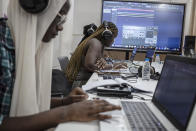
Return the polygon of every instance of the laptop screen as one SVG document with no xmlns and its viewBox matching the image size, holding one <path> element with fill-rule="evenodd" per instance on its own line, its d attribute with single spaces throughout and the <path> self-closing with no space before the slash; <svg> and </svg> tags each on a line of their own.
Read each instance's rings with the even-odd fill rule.
<svg viewBox="0 0 196 131">
<path fill-rule="evenodd" d="M 153 102 L 166 116 L 177 128 L 181 130 L 185 130 L 188 124 L 193 108 L 195 104 L 196 92 L 196 59 L 187 58 L 176 56 L 167 56 L 165 62 L 164 66 L 162 70 L 161 76 L 156 88 L 153 98 Z"/>
</svg>

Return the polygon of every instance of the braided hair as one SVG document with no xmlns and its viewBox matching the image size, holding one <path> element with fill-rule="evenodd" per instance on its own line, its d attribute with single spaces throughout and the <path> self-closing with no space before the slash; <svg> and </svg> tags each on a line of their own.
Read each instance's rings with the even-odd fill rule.
<svg viewBox="0 0 196 131">
<path fill-rule="evenodd" d="M 93 39 L 91 38 L 96 38 L 102 42 L 103 41 L 102 34 L 102 33 L 105 29 L 103 24 L 101 25 L 100 25 L 94 33 L 82 41 L 80 45 L 76 48 L 70 59 L 70 62 L 69 62 L 67 67 L 65 71 L 65 74 L 67 78 L 70 82 L 73 82 L 75 79 L 80 69 L 82 62 L 82 57 L 81 57 L 84 52 L 86 46 L 89 40 Z M 108 28 L 112 33 L 114 37 L 115 38 L 118 34 L 118 30 L 115 24 L 111 22 L 108 22 Z"/>
</svg>

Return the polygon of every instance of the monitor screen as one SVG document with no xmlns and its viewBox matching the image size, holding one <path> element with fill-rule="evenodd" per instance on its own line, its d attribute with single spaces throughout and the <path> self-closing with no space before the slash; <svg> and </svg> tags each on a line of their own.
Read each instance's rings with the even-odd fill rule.
<svg viewBox="0 0 196 131">
<path fill-rule="evenodd" d="M 196 89 L 195 84 L 196 86 L 196 79 L 195 81 L 196 75 L 196 58 L 195 60 L 187 58 L 174 57 L 171 59 L 167 59 L 167 57 L 163 67 L 160 79 L 157 85 L 156 90 L 153 97 L 153 102 L 160 108 L 163 113 L 165 113 L 174 124 L 182 130 L 183 129 L 184 131 L 187 125 L 193 108 L 195 103 L 196 93 Z"/>
<path fill-rule="evenodd" d="M 156 51 L 171 52 L 181 52 L 181 48 L 183 32 L 183 26 L 185 10 L 185 4 L 173 4 L 146 2 L 135 2 L 127 1 L 103 0 L 102 15 L 102 23 L 104 20 L 113 22 L 118 27 L 119 33 L 112 46 L 112 48 L 133 48 L 137 47 L 139 49 L 144 50 L 147 48 L 156 48 Z"/>
</svg>

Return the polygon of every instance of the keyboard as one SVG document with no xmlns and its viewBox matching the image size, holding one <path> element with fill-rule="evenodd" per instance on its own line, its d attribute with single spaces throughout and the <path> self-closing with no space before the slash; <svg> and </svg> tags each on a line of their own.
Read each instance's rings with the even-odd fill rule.
<svg viewBox="0 0 196 131">
<path fill-rule="evenodd" d="M 103 77 L 104 80 L 109 79 L 123 78 L 121 77 L 123 76 L 117 75 L 105 74 L 104 75 L 100 75 L 98 76 Z"/>
<path fill-rule="evenodd" d="M 133 131 L 167 131 L 162 124 L 151 111 L 147 105 L 143 102 L 133 102 L 121 101 L 122 106 L 125 113 L 127 117 L 129 124 Z"/>
</svg>

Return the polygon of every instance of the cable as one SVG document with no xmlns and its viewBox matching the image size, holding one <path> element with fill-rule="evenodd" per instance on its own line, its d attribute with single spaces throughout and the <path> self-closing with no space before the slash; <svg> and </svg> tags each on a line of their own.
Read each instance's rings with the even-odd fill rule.
<svg viewBox="0 0 196 131">
<path fill-rule="evenodd" d="M 135 66 L 136 67 L 137 67 L 141 66 L 132 62 L 131 64 Z"/>
</svg>

